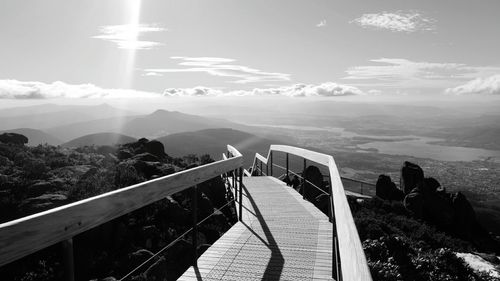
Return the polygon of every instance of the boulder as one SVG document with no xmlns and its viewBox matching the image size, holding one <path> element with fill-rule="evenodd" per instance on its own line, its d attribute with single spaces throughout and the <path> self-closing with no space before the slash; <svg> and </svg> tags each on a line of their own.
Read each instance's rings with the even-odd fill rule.
<svg viewBox="0 0 500 281">
<path fill-rule="evenodd" d="M 478 225 L 475 212 L 469 201 L 467 199 L 460 191 L 456 193 L 450 195 L 451 204 L 455 212 L 456 216 L 454 221 L 455 231 L 463 237 L 467 237 L 470 238 L 471 236 L 470 231 Z"/>
<path fill-rule="evenodd" d="M 181 206 L 179 203 L 170 197 L 167 197 L 165 201 L 166 206 L 167 207 L 162 209 L 161 213 L 161 217 L 165 219 L 167 222 L 172 223 L 176 225 L 187 225 L 191 223 L 191 217 L 189 211 Z"/>
<path fill-rule="evenodd" d="M 51 170 L 49 173 L 58 178 L 75 180 L 79 178 L 94 168 L 93 166 L 89 165 L 77 165 L 73 166 L 68 166 L 55 169 Z"/>
<path fill-rule="evenodd" d="M 144 153 L 138 154 L 132 157 L 132 159 L 142 161 L 154 162 L 158 162 L 159 160 L 159 158 L 151 153 L 146 152 Z"/>
<path fill-rule="evenodd" d="M 391 180 L 390 176 L 384 175 L 380 175 L 376 183 L 376 195 L 382 199 L 387 200 L 391 200 L 401 201 L 404 199 L 404 195 L 402 191 L 398 189 L 395 183 Z"/>
<path fill-rule="evenodd" d="M 282 181 L 288 186 L 291 186 L 292 184 L 292 182 L 289 176 L 290 175 L 285 175 L 285 176 Z"/>
<path fill-rule="evenodd" d="M 28 143 L 28 138 L 25 136 L 21 134 L 13 133 L 2 133 L 4 134 L 0 134 L 0 142 L 8 144 L 24 145 L 24 144 Z"/>
<path fill-rule="evenodd" d="M 328 192 L 324 184 L 323 176 L 318 167 L 311 165 L 306 168 L 303 174 L 306 181 L 304 182 L 302 190 L 302 194 L 304 195 L 305 199 L 314 202 L 316 197 L 322 194 L 321 190 Z"/>
<path fill-rule="evenodd" d="M 35 213 L 54 208 L 63 205 L 67 203 L 67 196 L 60 194 L 44 194 L 37 197 L 25 199 L 19 206 L 19 207 L 24 214 L 28 214 Z"/>
<path fill-rule="evenodd" d="M 406 161 L 405 161 L 403 166 L 401 170 L 401 188 L 403 191 L 405 195 L 410 193 L 417 185 L 419 183 L 424 180 L 424 174 L 422 169 L 417 165 L 413 163 Z"/>
<path fill-rule="evenodd" d="M 185 240 L 181 239 L 172 245 L 170 249 L 166 251 L 165 256 L 168 262 L 167 266 L 167 270 L 169 275 L 167 280 L 176 280 L 192 265 L 193 259 L 193 248 L 192 244 Z"/>
<path fill-rule="evenodd" d="M 422 219 L 423 218 L 424 210 L 424 197 L 423 195 L 418 188 L 414 188 L 410 193 L 405 196 L 403 203 L 405 207 L 414 217 Z"/>
<path fill-rule="evenodd" d="M 28 191 L 27 196 L 30 197 L 36 197 L 49 192 L 51 191 L 55 191 L 60 189 L 64 183 L 62 180 L 58 179 L 50 181 L 45 181 L 43 180 L 37 181 L 28 187 Z"/>
<path fill-rule="evenodd" d="M 153 257 L 154 254 L 151 252 L 145 249 L 140 249 L 128 255 L 129 262 L 130 266 L 129 268 L 133 268 L 139 265 L 148 259 L 152 257 Z"/>
<path fill-rule="evenodd" d="M 425 178 L 421 184 L 420 183 L 420 188 L 423 193 L 425 194 L 434 195 L 437 191 L 439 187 L 441 187 L 440 183 L 435 179 L 431 177 L 429 178 Z"/>
<path fill-rule="evenodd" d="M 220 176 L 215 178 L 211 179 L 202 183 L 198 185 L 198 190 L 202 192 L 207 196 L 215 207 L 215 208 L 219 208 L 226 204 L 226 187 L 222 178 Z"/>
<path fill-rule="evenodd" d="M 201 220 L 212 214 L 214 211 L 214 207 L 212 203 L 209 198 L 202 193 L 198 191 L 198 197 L 197 201 L 198 205 L 198 209 L 197 216 L 198 214 L 198 219 Z"/>
<path fill-rule="evenodd" d="M 296 190 L 298 190 L 300 185 L 300 180 L 297 175 L 294 175 L 294 176 L 291 182 L 291 186 Z"/>
<path fill-rule="evenodd" d="M 149 153 L 156 156 L 157 157 L 161 158 L 164 156 L 165 156 L 164 146 L 161 142 L 154 140 L 145 143 L 145 150 Z"/>
<path fill-rule="evenodd" d="M 175 168 L 172 165 L 159 162 L 146 161 L 131 159 L 120 163 L 118 166 L 122 166 L 125 165 L 134 167 L 137 172 L 142 175 L 147 179 L 151 179 L 154 176 L 163 176 L 171 174 L 175 172 Z"/>
<path fill-rule="evenodd" d="M 328 212 L 330 201 L 330 196 L 326 194 L 322 194 L 315 198 L 315 206 L 325 214 L 328 216 L 329 216 L 329 212 Z"/>
<path fill-rule="evenodd" d="M 455 215 L 454 209 L 447 198 L 439 195 L 436 193 L 428 194 L 428 195 L 424 193 L 424 219 L 436 225 L 441 229 L 446 230 L 452 230 L 453 226 Z"/>
<path fill-rule="evenodd" d="M 143 274 L 145 278 L 145 280 L 154 281 L 162 281 L 167 280 L 167 271 L 166 266 L 167 268 L 167 262 L 165 258 L 166 257 L 161 257 L 147 269 L 146 270 Z"/>
<path fill-rule="evenodd" d="M 117 157 L 119 160 L 123 160 L 128 159 L 134 156 L 132 152 L 131 152 L 127 149 L 119 149 L 117 153 Z"/>
</svg>

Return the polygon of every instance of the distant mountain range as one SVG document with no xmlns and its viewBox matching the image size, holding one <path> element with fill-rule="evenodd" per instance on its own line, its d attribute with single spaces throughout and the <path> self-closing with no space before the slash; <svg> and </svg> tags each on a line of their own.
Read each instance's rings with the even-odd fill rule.
<svg viewBox="0 0 500 281">
<path fill-rule="evenodd" d="M 138 137 L 154 138 L 176 133 L 186 132 L 212 128 L 239 128 L 244 126 L 242 125 L 222 119 L 210 118 L 194 115 L 187 114 L 175 111 L 157 110 L 151 114 L 136 118 L 125 123 L 121 131 L 125 134 Z"/>
<path fill-rule="evenodd" d="M 158 141 L 162 142 L 165 147 L 165 152 L 170 155 L 175 157 L 179 157 L 191 154 L 210 154 L 213 159 L 220 160 L 222 153 L 226 153 L 226 144 L 232 145 L 244 155 L 244 163 L 246 168 L 253 163 L 254 156 L 256 152 L 266 156 L 270 145 L 278 142 L 275 140 L 264 138 L 238 130 L 223 128 L 218 129 L 209 129 L 191 132 L 186 132 L 168 135 L 157 139 Z"/>
<path fill-rule="evenodd" d="M 55 145 L 70 141 L 83 136 L 105 132 L 110 133 L 117 133 L 137 138 L 145 137 L 152 139 L 171 134 L 213 128 L 226 128 L 245 129 L 247 126 L 216 118 L 210 118 L 173 111 L 159 110 L 147 115 L 139 115 L 103 104 L 94 106 L 82 106 L 45 104 L 36 106 L 11 108 L 0 110 L 0 130 L 16 131 L 20 128 L 35 129 L 29 133 L 35 139 L 34 143 L 38 144 L 38 139 L 46 140 L 47 143 Z"/>
<path fill-rule="evenodd" d="M 63 105 L 46 104 L 36 106 L 12 108 L 0 110 L 0 130 L 14 129 L 19 128 L 29 128 L 42 130 L 74 123 L 122 116 L 129 116 L 135 114 L 132 112 L 115 108 L 107 104 L 87 106 Z"/>
<path fill-rule="evenodd" d="M 97 146 L 110 145 L 122 144 L 127 143 L 134 142 L 138 139 L 132 137 L 116 133 L 97 133 L 83 136 L 70 141 L 63 144 L 60 146 L 67 147 L 75 147 L 90 146 L 94 145 Z"/>
</svg>

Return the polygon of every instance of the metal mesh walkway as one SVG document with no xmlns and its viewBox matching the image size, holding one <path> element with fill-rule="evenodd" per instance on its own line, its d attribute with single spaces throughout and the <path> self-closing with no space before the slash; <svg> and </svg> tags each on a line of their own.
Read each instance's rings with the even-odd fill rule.
<svg viewBox="0 0 500 281">
<path fill-rule="evenodd" d="M 322 213 L 312 204 L 303 200 L 300 194 L 273 177 L 244 177 L 244 184 L 242 222 L 238 222 L 203 254 L 198 260 L 198 266 L 189 268 L 179 280 L 331 280 L 332 264 L 332 226 L 327 216 Z"/>
</svg>

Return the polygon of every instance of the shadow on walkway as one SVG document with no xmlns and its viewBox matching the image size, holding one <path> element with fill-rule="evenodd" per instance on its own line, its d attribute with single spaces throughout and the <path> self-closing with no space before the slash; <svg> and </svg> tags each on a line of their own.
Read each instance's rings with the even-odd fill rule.
<svg viewBox="0 0 500 281">
<path fill-rule="evenodd" d="M 280 277 L 283 270 L 284 263 L 284 259 L 276 241 L 273 236 L 271 231 L 268 226 L 261 213 L 253 198 L 244 185 L 243 184 L 243 188 L 255 212 L 255 214 L 263 230 L 266 237 L 267 242 L 261 237 L 252 229 L 247 224 L 243 223 L 245 226 L 271 250 L 271 256 L 266 267 L 262 280 L 280 280 Z"/>
</svg>

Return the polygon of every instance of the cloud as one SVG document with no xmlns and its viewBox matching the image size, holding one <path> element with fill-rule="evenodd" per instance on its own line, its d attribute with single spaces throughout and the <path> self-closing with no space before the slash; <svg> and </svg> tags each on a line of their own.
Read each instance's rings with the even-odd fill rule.
<svg viewBox="0 0 500 281">
<path fill-rule="evenodd" d="M 275 96 L 298 97 L 332 97 L 356 95 L 363 95 L 364 93 L 359 89 L 352 86 L 339 84 L 331 82 L 327 82 L 318 85 L 298 84 L 288 86 L 273 88 L 256 88 L 252 90 L 241 90 L 226 92 L 205 87 L 185 88 L 172 88 L 166 89 L 163 93 L 164 96 L 187 96 L 191 97 L 196 96 Z"/>
<path fill-rule="evenodd" d="M 353 85 L 376 86 L 380 86 L 392 88 L 446 88 L 457 84 L 457 82 L 464 82 L 479 76 L 482 77 L 494 74 L 500 72 L 500 67 L 484 66 L 471 66 L 461 63 L 450 63 L 428 62 L 423 61 L 417 62 L 406 59 L 396 58 L 382 58 L 370 60 L 375 65 L 359 66 L 349 68 L 346 72 L 349 75 L 343 78 L 347 80 L 359 80 Z"/>
<path fill-rule="evenodd" d="M 189 88 L 167 88 L 161 93 L 157 93 L 126 89 L 107 89 L 101 88 L 92 84 L 81 84 L 73 85 L 58 81 L 51 83 L 36 82 L 12 80 L 0 80 L 0 99 L 47 99 L 62 98 L 75 99 L 108 98 L 146 98 L 169 97 L 221 97 L 254 96 L 273 96 L 296 97 L 331 97 L 357 95 L 364 95 L 364 92 L 353 86 L 346 85 L 328 82 L 317 85 L 307 84 L 298 84 L 287 86 L 272 88 L 257 88 L 250 90 L 223 91 L 218 89 L 200 86 Z"/>
<path fill-rule="evenodd" d="M 317 25 L 316 23 L 316 27 L 323 27 L 327 25 L 327 24 L 326 20 L 321 20 Z"/>
<path fill-rule="evenodd" d="M 164 44 L 152 41 L 139 40 L 140 36 L 145 33 L 149 33 L 165 31 L 166 29 L 155 25 L 149 24 L 126 24 L 124 25 L 114 25 L 104 26 L 100 27 L 100 35 L 94 36 L 92 38 L 100 39 L 112 42 L 117 44 L 118 48 L 123 49 L 132 49 L 134 50 L 141 49 L 143 50 L 150 49 Z"/>
<path fill-rule="evenodd" d="M 236 60 L 226 58 L 210 57 L 186 57 L 176 56 L 170 58 L 176 60 L 182 60 L 178 65 L 181 68 L 154 68 L 144 69 L 143 71 L 147 73 L 155 73 L 159 74 L 166 73 L 178 73 L 203 72 L 215 76 L 235 78 L 230 82 L 238 84 L 278 81 L 290 81 L 290 74 L 279 73 L 275 72 L 267 72 L 245 66 L 230 64 Z"/>
<path fill-rule="evenodd" d="M 164 76 L 160 73 L 154 72 L 148 72 L 144 73 L 140 76 L 150 76 L 159 77 Z"/>
<path fill-rule="evenodd" d="M 445 93 L 450 94 L 460 95 L 467 94 L 475 94 L 496 95 L 500 95 L 500 74 L 498 74 L 485 78 L 477 78 L 457 87 L 449 88 L 445 89 Z"/>
<path fill-rule="evenodd" d="M 393 13 L 388 12 L 364 14 L 360 17 L 353 20 L 349 23 L 355 23 L 364 28 L 384 29 L 396 32 L 403 32 L 410 33 L 420 31 L 431 31 L 435 30 L 434 24 L 436 20 L 424 17 L 423 15 L 417 12 L 409 12 L 407 13 L 400 11 Z"/>
<path fill-rule="evenodd" d="M 184 96 L 193 97 L 218 96 L 224 95 L 222 91 L 206 87 L 198 86 L 199 87 L 189 88 L 168 88 L 163 91 L 163 96 L 168 97 L 182 97 Z"/>
<path fill-rule="evenodd" d="M 104 89 L 91 84 L 83 84 L 73 85 L 58 81 L 51 83 L 35 82 L 12 80 L 0 80 L 0 99 L 40 99 L 63 98 L 121 98 L 144 97 L 153 97 L 158 96 L 158 94 L 133 90 L 123 89 Z"/>
</svg>

